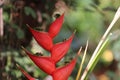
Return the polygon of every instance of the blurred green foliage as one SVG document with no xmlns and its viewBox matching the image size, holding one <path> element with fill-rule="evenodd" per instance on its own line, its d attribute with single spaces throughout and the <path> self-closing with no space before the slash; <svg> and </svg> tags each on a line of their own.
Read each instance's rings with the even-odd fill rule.
<svg viewBox="0 0 120 80">
<path fill-rule="evenodd" d="M 31 8 L 26 6 L 25 8 L 24 6 L 24 11 L 26 15 L 29 15 L 33 17 L 34 18 L 36 18 L 36 14 L 34 10 Z"/>
<path fill-rule="evenodd" d="M 48 29 L 48 25 L 52 22 L 52 15 L 56 8 L 55 5 L 57 1 L 58 0 L 31 0 L 27 1 L 19 0 L 18 1 L 14 0 L 9 0 L 4 3 L 3 9 L 4 29 L 4 33 L 3 37 L 0 37 L 0 70 L 0 79 L 3 80 L 24 80 L 25 78 L 21 73 L 16 67 L 16 63 L 19 64 L 31 75 L 40 79 L 43 79 L 46 75 L 46 74 L 37 68 L 32 61 L 28 58 L 20 47 L 23 46 L 27 47 L 31 50 L 33 50 L 33 46 L 35 46 L 32 37 L 30 33 L 27 29 L 26 24 L 28 24 L 34 28 L 37 29 L 42 30 L 46 30 Z M 115 12 L 120 5 L 120 0 L 63 0 L 66 4 L 66 5 L 70 10 L 67 14 L 66 12 L 65 20 L 62 29 L 60 33 L 54 40 L 54 42 L 58 42 L 63 40 L 68 37 L 72 34 L 74 30 L 76 30 L 76 34 L 74 39 L 71 45 L 71 47 L 67 55 L 63 61 L 61 61 L 63 64 L 57 64 L 59 65 L 63 65 L 64 63 L 65 61 L 69 61 L 76 53 L 80 46 L 81 46 L 85 47 L 86 41 L 89 40 L 89 45 L 86 62 L 83 66 L 85 67 L 88 61 L 98 42 L 105 31 L 107 27 L 110 23 L 111 22 Z M 114 35 L 118 35 L 116 39 L 116 37 L 112 37 L 111 44 L 106 48 L 112 50 L 113 55 L 114 59 L 110 64 L 106 66 L 100 64 L 107 64 L 103 61 L 99 61 L 101 62 L 97 64 L 98 68 L 97 66 L 95 70 L 95 75 L 99 76 L 99 75 L 103 74 L 107 75 L 110 79 L 110 80 L 115 79 L 113 80 L 118 80 L 118 78 L 116 79 L 116 77 L 120 76 L 120 73 L 116 72 L 120 70 L 120 60 L 118 56 L 120 56 L 120 35 L 118 34 L 112 34 Z M 81 55 L 78 60 L 77 64 L 72 74 L 69 79 L 70 80 L 74 80 L 76 76 L 82 56 L 82 52 Z M 120 18 L 117 24 L 116 24 L 114 29 L 112 31 L 113 33 L 117 30 L 120 30 Z M 46 53 L 44 54 L 48 56 L 48 52 L 45 52 L 42 48 L 38 49 L 39 46 L 37 46 L 33 53 L 35 53 L 41 49 L 41 51 Z M 37 10 L 38 12 L 39 10 L 39 16 L 38 14 Z"/>
</svg>

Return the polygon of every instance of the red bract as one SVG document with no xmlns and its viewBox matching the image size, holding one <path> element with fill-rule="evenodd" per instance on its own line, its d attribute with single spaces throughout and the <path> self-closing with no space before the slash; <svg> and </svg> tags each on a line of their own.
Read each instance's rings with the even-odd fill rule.
<svg viewBox="0 0 120 80">
<path fill-rule="evenodd" d="M 52 74 L 53 78 L 53 80 L 67 80 L 71 73 L 76 63 L 76 59 L 73 59 L 70 63 L 64 66 L 59 68 Z"/>
<path fill-rule="evenodd" d="M 52 38 L 51 38 L 47 32 L 41 32 L 33 29 L 29 27 L 29 29 L 35 39 L 38 43 L 40 45 L 45 49 L 49 51 L 50 51 L 50 50 L 53 46 Z"/>
<path fill-rule="evenodd" d="M 51 24 L 48 32 L 51 38 L 53 38 L 59 33 L 63 23 L 64 15 L 64 14 L 58 18 Z"/>
<path fill-rule="evenodd" d="M 28 80 L 36 80 L 36 79 L 32 77 L 23 69 L 18 65 L 17 66 L 25 76 Z"/>
<path fill-rule="evenodd" d="M 68 80 L 68 78 L 70 75 L 76 63 L 77 57 L 78 57 L 80 53 L 82 48 L 81 47 L 74 59 L 68 64 L 62 67 L 56 69 L 56 71 L 54 71 L 53 75 L 52 73 L 53 80 Z"/>
<path fill-rule="evenodd" d="M 55 44 L 52 49 L 51 52 L 51 57 L 53 60 L 54 62 L 55 60 L 55 63 L 59 61 L 60 59 L 64 57 L 68 50 L 73 39 L 74 35 L 73 33 L 70 38 L 67 40 L 63 42 Z"/>
<path fill-rule="evenodd" d="M 34 63 L 41 69 L 48 74 L 52 74 L 52 73 L 55 69 L 55 65 L 53 61 L 52 61 L 50 57 L 46 57 L 33 55 L 28 51 L 25 49 L 24 50 Z"/>
</svg>

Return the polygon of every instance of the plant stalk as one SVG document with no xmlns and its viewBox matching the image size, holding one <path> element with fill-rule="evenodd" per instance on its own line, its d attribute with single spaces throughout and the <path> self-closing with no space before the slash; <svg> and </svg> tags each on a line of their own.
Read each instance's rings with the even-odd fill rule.
<svg viewBox="0 0 120 80">
<path fill-rule="evenodd" d="M 81 78 L 81 80 L 84 80 L 87 75 L 88 75 L 88 71 L 89 71 L 92 65 L 91 63 L 94 63 L 92 62 L 96 59 L 94 59 L 96 55 L 97 53 L 98 55 L 98 52 L 104 42 L 110 31 L 114 25 L 117 20 L 119 19 L 120 15 L 120 7 L 119 7 L 113 19 L 108 28 L 102 37 L 100 41 L 93 54 L 84 72 Z M 86 72 L 86 70 L 87 70 L 87 71 Z"/>
</svg>

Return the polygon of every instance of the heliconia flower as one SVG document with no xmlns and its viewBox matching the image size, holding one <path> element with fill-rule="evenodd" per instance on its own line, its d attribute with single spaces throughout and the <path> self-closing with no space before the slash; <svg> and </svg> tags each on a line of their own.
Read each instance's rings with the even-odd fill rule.
<svg viewBox="0 0 120 80">
<path fill-rule="evenodd" d="M 51 56 L 39 56 L 42 54 L 37 53 L 37 55 L 31 54 L 29 51 L 22 47 L 25 52 L 36 65 L 42 70 L 46 73 L 52 76 L 53 80 L 68 80 L 68 78 L 72 72 L 73 69 L 76 63 L 77 57 L 80 53 L 81 49 L 79 51 L 77 55 L 71 62 L 64 66 L 57 68 L 56 67 L 56 63 L 62 59 L 66 54 L 68 50 L 69 49 L 73 39 L 74 35 L 74 33 L 66 40 L 62 42 L 54 44 L 53 43 L 53 38 L 59 33 L 63 23 L 64 19 L 64 14 L 63 14 L 53 22 L 51 24 L 49 28 L 48 32 L 38 31 L 33 29 L 28 25 L 27 25 L 34 38 L 40 46 L 44 48 L 44 49 L 49 51 L 51 54 Z M 32 77 L 19 66 L 18 67 L 29 80 L 34 80 L 36 79 Z"/>
<path fill-rule="evenodd" d="M 29 29 L 35 39 L 38 43 L 40 45 L 45 49 L 49 51 L 50 51 L 53 46 L 52 38 L 51 38 L 47 32 L 38 31 L 33 29 L 30 27 L 29 26 L 30 25 L 26 25 L 30 28 Z"/>
<path fill-rule="evenodd" d="M 55 68 L 55 64 L 50 57 L 39 56 L 33 55 L 28 51 L 24 48 L 23 48 L 26 53 L 37 66 L 42 70 L 48 74 L 52 74 L 53 72 L 54 70 L 55 72 L 56 66 Z"/>
<path fill-rule="evenodd" d="M 52 22 L 48 31 L 49 34 L 51 38 L 53 38 L 59 33 L 63 23 L 64 18 L 64 14 L 62 14 L 62 15 L 53 22 Z"/>
<path fill-rule="evenodd" d="M 16 63 L 17 66 L 25 76 L 28 80 L 36 80 L 36 79 L 32 77 L 22 68 L 17 64 Z"/>
<path fill-rule="evenodd" d="M 69 39 L 63 42 L 58 43 L 54 45 L 51 51 L 51 57 L 53 60 L 54 62 L 55 60 L 55 63 L 59 61 L 60 59 L 64 57 L 68 50 L 73 39 L 74 35 L 74 32 Z"/>
<path fill-rule="evenodd" d="M 72 72 L 72 70 L 73 70 L 77 60 L 77 58 L 81 51 L 81 47 L 77 54 L 75 58 L 68 64 L 62 67 L 57 68 L 56 71 L 54 71 L 52 75 L 53 79 L 54 80 L 68 80 L 68 78 Z"/>
</svg>

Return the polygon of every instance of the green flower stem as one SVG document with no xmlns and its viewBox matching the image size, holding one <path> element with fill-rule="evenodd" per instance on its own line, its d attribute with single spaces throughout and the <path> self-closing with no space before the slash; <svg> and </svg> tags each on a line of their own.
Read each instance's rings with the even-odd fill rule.
<svg viewBox="0 0 120 80">
<path fill-rule="evenodd" d="M 86 80 L 89 73 L 93 71 L 93 70 L 100 58 L 102 54 L 103 49 L 105 48 L 110 39 L 108 37 L 104 42 L 100 49 L 99 50 L 93 61 L 93 63 L 92 61 L 90 67 L 87 71 L 86 69 L 87 73 L 86 77 L 85 75 L 85 80 Z"/>
</svg>

